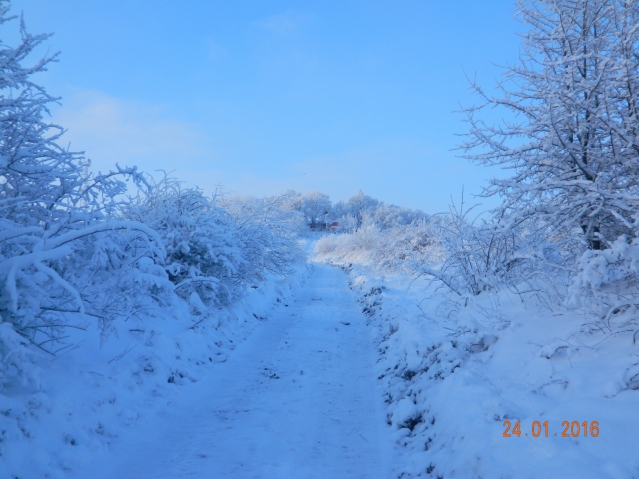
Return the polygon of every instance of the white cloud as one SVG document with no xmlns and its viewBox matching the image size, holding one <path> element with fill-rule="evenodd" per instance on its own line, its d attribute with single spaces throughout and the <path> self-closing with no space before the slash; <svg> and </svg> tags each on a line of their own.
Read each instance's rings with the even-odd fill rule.
<svg viewBox="0 0 639 479">
<path fill-rule="evenodd" d="M 195 162 L 201 160 L 202 156 L 214 154 L 207 145 L 206 137 L 199 132 L 197 125 L 172 119 L 163 112 L 162 108 L 119 99 L 98 91 L 82 91 L 65 100 L 63 106 L 55 114 L 52 120 L 68 130 L 62 141 L 71 142 L 72 151 L 86 151 L 86 157 L 92 159 L 92 169 L 105 171 L 113 168 L 116 162 L 122 165 L 137 165 L 144 171 L 152 173 L 158 169 L 173 170 L 177 168 L 181 171 L 198 168 Z"/>
</svg>

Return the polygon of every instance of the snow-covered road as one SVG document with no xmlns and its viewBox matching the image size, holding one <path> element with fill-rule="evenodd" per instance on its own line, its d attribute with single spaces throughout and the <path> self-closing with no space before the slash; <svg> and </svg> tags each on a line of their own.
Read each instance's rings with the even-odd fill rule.
<svg viewBox="0 0 639 479">
<path fill-rule="evenodd" d="M 90 478 L 190 478 L 386 478 L 390 474 L 392 445 L 374 370 L 374 351 L 364 317 L 347 285 L 345 275 L 337 269 L 318 264 L 304 286 L 287 307 L 280 308 L 246 341 L 235 350 L 227 362 L 216 366 L 208 379 L 203 379 L 191 388 L 193 394 L 178 396 L 166 410 L 139 420 L 132 427 L 131 434 L 121 438 L 91 473 Z"/>
</svg>

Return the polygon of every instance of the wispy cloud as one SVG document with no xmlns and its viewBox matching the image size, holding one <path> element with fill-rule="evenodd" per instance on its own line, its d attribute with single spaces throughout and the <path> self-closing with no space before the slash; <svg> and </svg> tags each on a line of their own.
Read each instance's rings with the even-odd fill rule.
<svg viewBox="0 0 639 479">
<path fill-rule="evenodd" d="M 172 170 L 176 169 L 185 170 L 196 168 L 195 162 L 200 161 L 203 155 L 212 154 L 204 135 L 198 131 L 197 125 L 172 119 L 159 107 L 119 99 L 98 91 L 81 91 L 65 100 L 63 106 L 55 115 L 53 120 L 68 130 L 62 139 L 71 143 L 71 149 L 75 151 L 86 151 L 86 157 L 92 159 L 92 169 L 105 171 L 113 168 L 116 162 L 122 165 L 137 165 L 142 169 L 151 173 L 158 169 Z"/>
</svg>

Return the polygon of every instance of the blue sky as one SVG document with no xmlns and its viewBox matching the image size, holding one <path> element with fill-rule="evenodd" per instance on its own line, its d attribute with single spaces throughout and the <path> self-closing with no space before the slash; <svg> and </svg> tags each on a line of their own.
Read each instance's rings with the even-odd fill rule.
<svg viewBox="0 0 639 479">
<path fill-rule="evenodd" d="M 463 71 L 476 76 L 482 84 L 490 88 L 501 71 L 494 65 L 512 63 L 518 58 L 520 25 L 513 17 L 513 0 L 289 1 L 234 1 L 192 0 L 181 2 L 158 0 L 13 0 L 13 13 L 23 12 L 30 33 L 55 32 L 48 44 L 50 51 L 61 51 L 61 61 L 38 79 L 53 94 L 63 96 L 62 107 L 54 109 L 54 119 L 69 130 L 66 137 L 75 150 L 85 150 L 96 168 L 105 170 L 115 163 L 137 165 L 147 172 L 162 168 L 210 193 L 220 184 L 226 192 L 271 196 L 290 188 L 302 191 L 316 189 L 329 194 L 333 200 L 346 199 L 359 189 L 384 201 L 434 212 L 443 211 L 452 197 L 459 198 L 463 184 L 468 193 L 477 193 L 487 178 L 499 172 L 470 164 L 452 151 L 466 130 L 462 115 L 453 112 L 463 105 L 474 103 Z"/>
</svg>

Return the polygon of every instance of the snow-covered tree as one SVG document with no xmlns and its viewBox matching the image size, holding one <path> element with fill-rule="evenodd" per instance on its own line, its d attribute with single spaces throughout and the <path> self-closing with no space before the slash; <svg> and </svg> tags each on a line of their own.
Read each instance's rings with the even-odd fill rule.
<svg viewBox="0 0 639 479">
<path fill-rule="evenodd" d="M 472 84 L 484 103 L 466 110 L 470 125 L 469 140 L 462 145 L 470 159 L 485 165 L 500 165 L 514 172 L 509 178 L 492 180 L 484 194 L 503 196 L 504 202 L 495 212 L 500 225 L 509 228 L 534 218 L 545 218 L 544 227 L 549 231 L 567 236 L 579 236 L 590 249 L 603 249 L 622 234 L 636 237 L 639 211 L 639 2 L 635 0 L 518 0 L 518 15 L 529 28 L 525 34 L 520 62 L 506 69 L 504 82 L 499 84 L 501 96 L 489 97 L 479 85 Z M 497 106 L 512 112 L 512 119 L 498 125 L 489 125 L 480 118 L 480 111 Z"/>
<path fill-rule="evenodd" d="M 350 212 L 357 220 L 358 228 L 363 224 L 364 217 L 366 213 L 372 214 L 373 210 L 381 203 L 377 199 L 365 194 L 360 190 L 348 200 L 348 207 L 350 208 Z"/>
<path fill-rule="evenodd" d="M 382 228 L 390 228 L 402 225 L 409 225 L 414 222 L 422 221 L 428 218 L 428 215 L 419 210 L 414 210 L 407 208 L 394 205 L 387 205 L 383 203 L 379 203 L 372 213 L 373 219 L 378 226 Z"/>
<path fill-rule="evenodd" d="M 155 260 L 161 261 L 163 250 L 154 231 L 142 224 L 123 221 L 116 216 L 120 205 L 118 198 L 127 190 L 120 178 L 127 177 L 140 185 L 144 181 L 134 167 L 96 175 L 85 172 L 82 154 L 71 152 L 59 145 L 63 129 L 45 121 L 49 105 L 56 100 L 31 80 L 32 75 L 45 71 L 56 55 L 26 65 L 32 51 L 47 39 L 47 35 L 30 36 L 21 20 L 19 44 L 15 47 L 0 43 L 0 322 L 7 323 L 26 340 L 50 352 L 55 351 L 66 327 L 82 325 L 88 317 L 106 327 L 115 311 L 128 306 L 131 295 L 115 300 L 112 294 L 126 282 L 146 282 L 145 288 L 161 280 L 154 269 Z M 10 21 L 8 2 L 0 2 L 0 26 Z M 138 283 L 136 290 L 144 290 Z M 5 328 L 5 341 L 9 330 Z"/>
<path fill-rule="evenodd" d="M 303 195 L 301 199 L 302 207 L 302 211 L 311 225 L 321 224 L 326 220 L 332 205 L 329 196 L 323 193 L 314 190 Z"/>
</svg>

